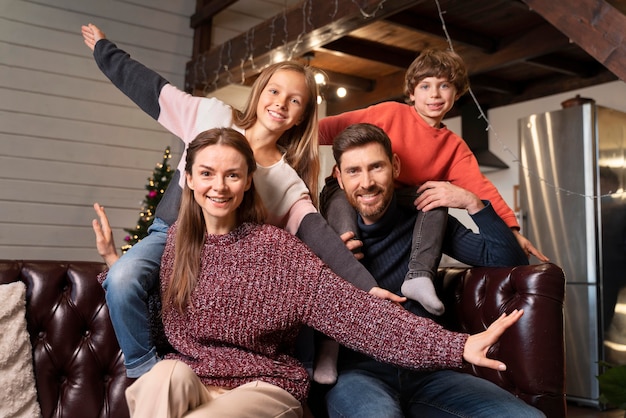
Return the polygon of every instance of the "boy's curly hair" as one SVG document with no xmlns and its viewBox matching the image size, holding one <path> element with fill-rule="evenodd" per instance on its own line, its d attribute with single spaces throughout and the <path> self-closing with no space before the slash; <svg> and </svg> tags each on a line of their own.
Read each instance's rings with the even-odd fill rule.
<svg viewBox="0 0 626 418">
<path fill-rule="evenodd" d="M 469 80 L 466 67 L 462 58 L 454 52 L 449 50 L 441 50 L 429 49 L 421 52 L 419 56 L 413 61 L 407 70 L 405 76 L 405 86 L 404 93 L 407 98 L 407 103 L 413 104 L 409 97 L 414 91 L 417 84 L 427 77 L 445 78 L 456 87 L 458 96 L 464 95 L 469 88 Z"/>
</svg>

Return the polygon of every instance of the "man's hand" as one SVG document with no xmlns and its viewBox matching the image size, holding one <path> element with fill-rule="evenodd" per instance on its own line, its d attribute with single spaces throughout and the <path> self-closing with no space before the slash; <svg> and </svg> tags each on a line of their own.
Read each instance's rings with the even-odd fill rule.
<svg viewBox="0 0 626 418">
<path fill-rule="evenodd" d="M 414 203 L 417 209 L 426 212 L 441 207 L 455 208 L 467 210 L 470 215 L 474 214 L 484 208 L 484 205 L 480 199 L 471 192 L 448 182 L 440 181 L 428 181 L 421 185 L 416 192 L 420 194 Z"/>
<path fill-rule="evenodd" d="M 104 260 L 108 267 L 111 267 L 119 258 L 114 242 L 112 233 L 107 216 L 104 210 L 104 208 L 95 202 L 93 206 L 99 218 L 99 222 L 96 218 L 92 221 L 92 225 L 96 238 L 96 245 L 98 253 Z"/>
<path fill-rule="evenodd" d="M 351 231 L 343 233 L 340 237 L 346 246 L 354 255 L 357 260 L 361 260 L 364 256 L 360 249 L 363 245 L 362 241 L 355 239 L 355 234 Z"/>
<path fill-rule="evenodd" d="M 381 299 L 388 300 L 395 303 L 399 305 L 402 303 L 406 302 L 407 298 L 399 296 L 385 289 L 378 287 L 373 287 L 368 293 L 377 297 Z"/>
<path fill-rule="evenodd" d="M 470 336 L 467 340 L 465 344 L 463 355 L 464 360 L 477 366 L 490 368 L 495 370 L 506 371 L 506 365 L 500 361 L 491 359 L 486 356 L 489 349 L 492 345 L 496 343 L 505 330 L 519 320 L 523 314 L 523 310 L 516 309 L 508 315 L 504 313 L 483 332 Z"/>
<path fill-rule="evenodd" d="M 90 23 L 90 24 L 81 26 L 81 30 L 84 42 L 92 51 L 94 51 L 95 45 L 100 39 L 105 39 L 106 35 L 96 26 Z"/>
<path fill-rule="evenodd" d="M 550 262 L 549 258 L 547 257 L 536 248 L 533 245 L 529 240 L 520 233 L 517 229 L 513 229 L 513 232 L 520 246 L 529 258 L 533 254 L 540 262 Z"/>
</svg>

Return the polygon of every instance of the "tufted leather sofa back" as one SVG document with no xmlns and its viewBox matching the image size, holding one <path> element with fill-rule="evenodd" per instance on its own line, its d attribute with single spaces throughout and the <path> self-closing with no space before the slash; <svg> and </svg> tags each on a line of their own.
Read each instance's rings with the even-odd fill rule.
<svg viewBox="0 0 626 418">
<path fill-rule="evenodd" d="M 91 262 L 30 261 L 0 260 L 0 284 L 22 281 L 27 285 L 27 325 L 31 340 L 38 395 L 43 417 L 50 418 L 100 417 L 125 418 L 129 416 L 124 396 L 127 381 L 122 356 L 109 317 L 103 290 L 96 279 L 98 273 L 104 269 L 104 264 Z"/>
<path fill-rule="evenodd" d="M 74 418 L 78 417 L 121 418 L 129 417 L 123 391 L 128 386 L 121 353 L 110 322 L 102 288 L 97 281 L 97 274 L 104 269 L 104 264 L 91 262 L 35 261 L 0 260 L 0 285 L 20 280 L 27 284 L 27 321 L 33 349 L 35 373 L 40 404 L 44 418 Z M 523 308 L 525 313 L 521 320 L 504 334 L 488 354 L 507 363 L 508 370 L 504 372 L 468 367 L 466 371 L 493 381 L 542 411 L 550 418 L 566 417 L 563 312 L 565 281 L 563 271 L 553 263 L 509 268 L 457 268 L 439 269 L 444 284 L 442 298 L 446 306 L 445 322 L 449 328 L 470 333 L 481 332 L 503 312 Z"/>
<path fill-rule="evenodd" d="M 498 343 L 492 346 L 488 356 L 502 360 L 507 366 L 507 371 L 503 372 L 468 365 L 466 371 L 494 382 L 542 411 L 550 418 L 566 417 L 564 332 L 563 311 L 565 292 L 565 278 L 562 269 L 553 264 L 547 264 L 501 268 L 441 269 L 439 273 L 444 281 L 444 301 L 446 308 L 446 319 L 448 328 L 472 334 L 482 331 L 501 314 L 516 309 L 524 309 L 524 316 L 512 327 L 503 334 Z"/>
</svg>

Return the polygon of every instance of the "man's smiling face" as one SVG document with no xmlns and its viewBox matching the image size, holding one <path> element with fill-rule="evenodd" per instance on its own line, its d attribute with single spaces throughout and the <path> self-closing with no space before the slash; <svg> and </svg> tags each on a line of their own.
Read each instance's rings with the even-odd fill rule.
<svg viewBox="0 0 626 418">
<path fill-rule="evenodd" d="M 391 202 L 394 191 L 394 179 L 398 176 L 400 165 L 398 158 L 395 153 L 391 162 L 384 149 L 380 144 L 373 142 L 365 145 L 348 149 L 341 155 L 341 168 L 337 170 L 339 184 L 346 194 L 348 201 L 359 213 L 366 224 L 371 224 L 379 220 L 385 212 Z"/>
</svg>

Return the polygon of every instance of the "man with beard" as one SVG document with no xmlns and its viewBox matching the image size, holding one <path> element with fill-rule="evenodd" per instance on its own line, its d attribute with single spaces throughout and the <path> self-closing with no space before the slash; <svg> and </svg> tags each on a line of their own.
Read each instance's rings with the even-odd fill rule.
<svg viewBox="0 0 626 418">
<path fill-rule="evenodd" d="M 491 382 L 471 375 L 451 370 L 415 372 L 388 365 L 341 347 L 339 357 L 337 382 L 326 396 L 329 417 L 409 417 L 470 416 L 474 417 L 517 416 L 532 417 L 543 416 L 540 412 Z M 414 205 L 400 205 L 394 183 L 401 169 L 400 159 L 392 152 L 390 139 L 380 128 L 369 124 L 356 124 L 347 128 L 334 139 L 333 152 L 336 163 L 335 174 L 350 203 L 357 211 L 360 241 L 351 240 L 345 233 L 343 239 L 351 250 L 361 249 L 363 256 L 361 261 L 378 282 L 379 286 L 399 295 L 409 264 L 414 223 L 417 216 Z M 528 259 L 510 229 L 495 212 L 488 201 L 482 201 L 472 193 L 446 182 L 439 182 L 436 193 L 429 193 L 428 187 L 419 200 L 423 207 L 436 200 L 442 206 L 465 209 L 480 229 L 480 235 L 465 227 L 454 217 L 448 216 L 442 248 L 443 252 L 466 264 L 477 266 L 508 266 L 528 264 Z M 418 315 L 431 316 L 418 302 L 409 299 L 404 304 L 405 308 Z"/>
</svg>

